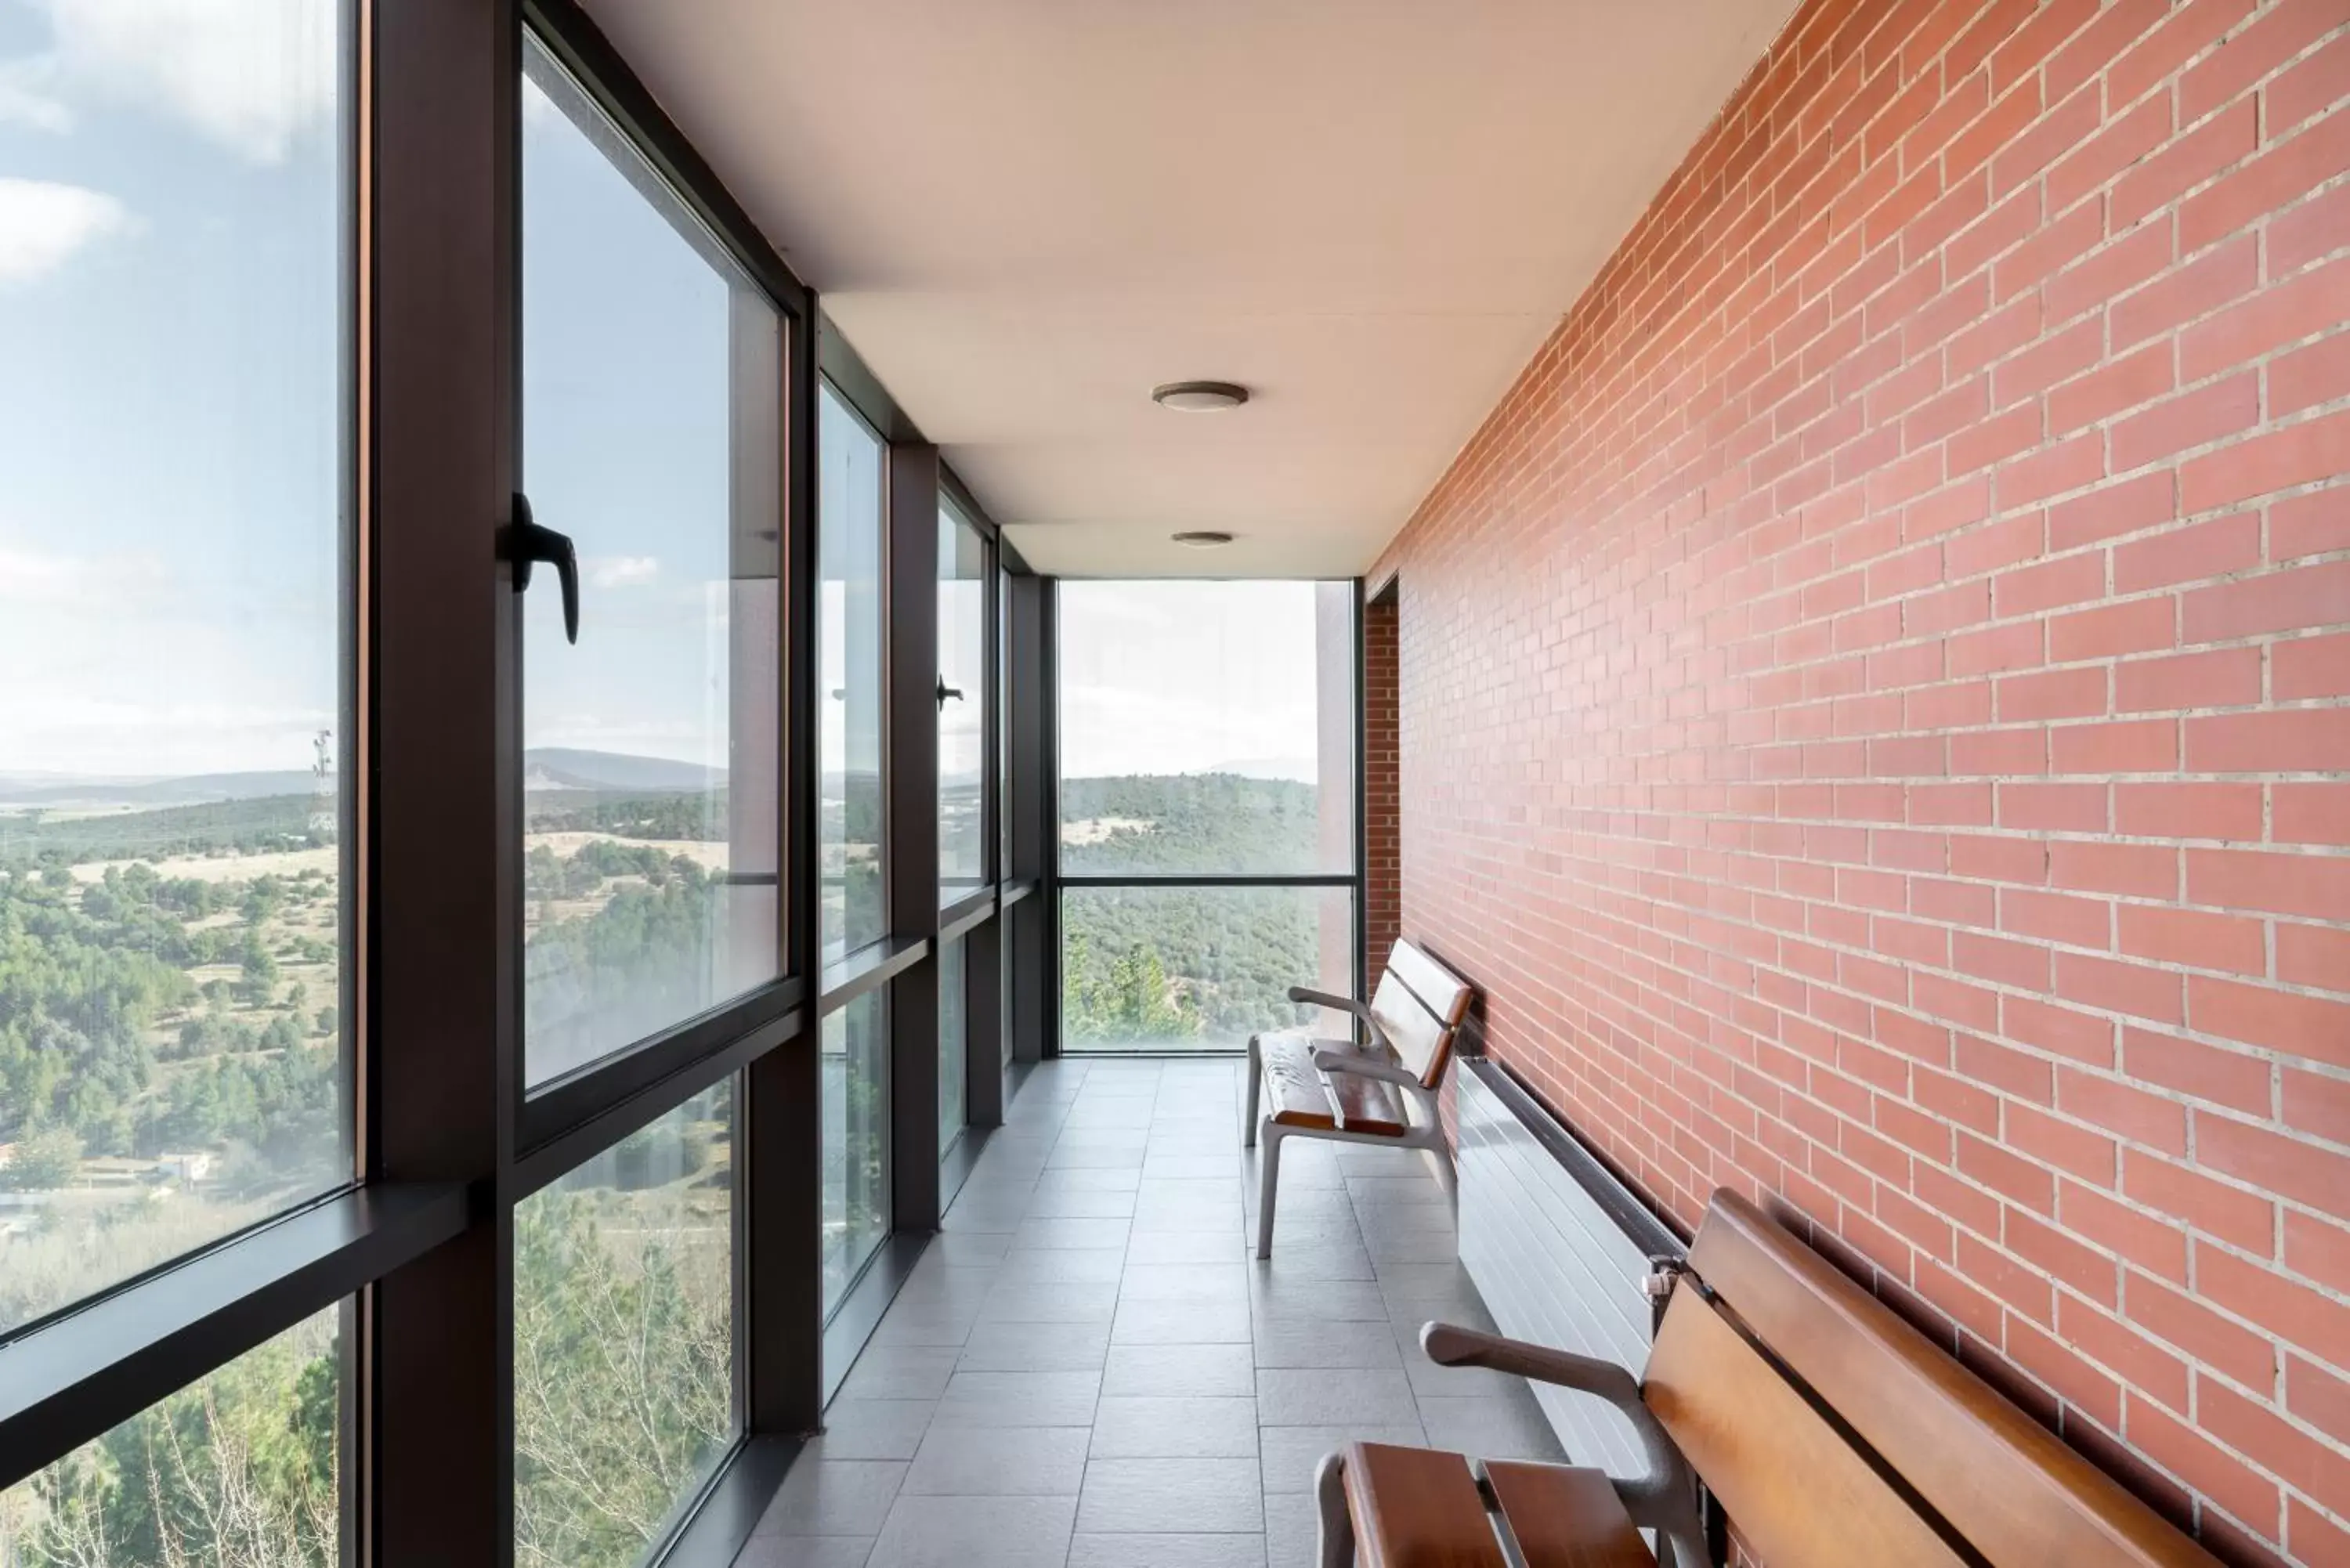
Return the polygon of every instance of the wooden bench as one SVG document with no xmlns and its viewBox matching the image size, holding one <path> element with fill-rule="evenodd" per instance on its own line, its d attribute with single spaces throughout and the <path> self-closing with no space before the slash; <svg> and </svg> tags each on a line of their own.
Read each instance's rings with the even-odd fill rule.
<svg viewBox="0 0 2350 1568">
<path fill-rule="evenodd" d="M 1647 1563 L 1639 1529 L 1659 1532 L 1657 1561 L 1688 1568 L 1708 1562 L 1696 1509 L 1701 1480 L 1753 1556 L 1770 1568 L 2218 1568 L 2214 1558 L 1746 1200 L 1725 1190 L 1715 1194 L 1658 1333 L 1642 1381 L 1614 1364 L 1437 1324 L 1423 1328 L 1422 1346 L 1439 1364 L 1488 1367 L 1581 1390 L 1609 1401 L 1634 1421 L 1648 1455 L 1645 1474 L 1614 1478 L 1568 1466 L 1482 1463 L 1461 1455 L 1358 1443 L 1325 1459 L 1319 1480 L 1324 1566 L 1442 1564 L 1450 1568 Z"/>
<path fill-rule="evenodd" d="M 1437 1154 L 1440 1169 L 1450 1168 L 1435 1099 L 1473 994 L 1466 983 L 1409 942 L 1398 940 L 1368 1007 L 1356 1000 L 1297 986 L 1289 990 L 1290 1000 L 1351 1014 L 1368 1036 L 1367 1041 L 1317 1039 L 1299 1031 L 1256 1035 L 1248 1042 L 1248 1083 L 1243 1146 L 1262 1144 L 1257 1257 L 1270 1257 L 1281 1140 L 1295 1136 L 1419 1148 Z"/>
</svg>

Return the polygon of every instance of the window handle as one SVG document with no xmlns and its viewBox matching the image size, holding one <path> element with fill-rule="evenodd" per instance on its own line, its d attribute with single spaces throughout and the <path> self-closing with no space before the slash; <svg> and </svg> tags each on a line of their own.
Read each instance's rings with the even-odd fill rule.
<svg viewBox="0 0 2350 1568">
<path fill-rule="evenodd" d="M 964 694 L 960 689 L 948 687 L 941 677 L 937 680 L 936 692 L 937 705 L 942 709 L 944 702 L 950 699 L 961 701 L 964 700 Z"/>
<path fill-rule="evenodd" d="M 514 589 L 519 593 L 529 588 L 535 562 L 546 562 L 555 567 L 558 576 L 567 640 L 577 645 L 579 616 L 579 580 L 575 544 L 567 535 L 535 523 L 527 498 L 517 492 L 513 498 L 513 522 L 509 531 Z"/>
</svg>

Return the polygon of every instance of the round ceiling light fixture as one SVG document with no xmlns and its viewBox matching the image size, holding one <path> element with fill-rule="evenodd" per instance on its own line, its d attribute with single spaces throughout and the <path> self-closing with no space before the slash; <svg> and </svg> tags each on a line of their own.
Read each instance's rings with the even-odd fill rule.
<svg viewBox="0 0 2350 1568">
<path fill-rule="evenodd" d="M 1188 380 L 1162 384 L 1153 389 L 1151 395 L 1154 401 L 1164 407 L 1182 411 L 1216 411 L 1238 407 L 1248 402 L 1250 394 L 1246 388 L 1236 383 L 1211 380 Z"/>
<path fill-rule="evenodd" d="M 1211 530 L 1195 530 L 1173 533 L 1170 536 L 1172 542 L 1189 548 L 1208 549 L 1224 546 L 1233 543 L 1234 535 L 1229 532 Z"/>
</svg>

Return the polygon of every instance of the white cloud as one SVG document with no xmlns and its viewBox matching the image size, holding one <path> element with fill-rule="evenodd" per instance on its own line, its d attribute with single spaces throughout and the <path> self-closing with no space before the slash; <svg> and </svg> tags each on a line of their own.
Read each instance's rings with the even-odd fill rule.
<svg viewBox="0 0 2350 1568">
<path fill-rule="evenodd" d="M 637 556 L 589 557 L 583 563 L 589 585 L 599 589 L 645 586 L 656 581 L 660 571 L 660 563 L 656 557 Z"/>
<path fill-rule="evenodd" d="M 0 286 L 31 282 L 59 267 L 84 247 L 99 240 L 133 230 L 136 222 L 119 200 L 101 192 L 75 185 L 0 177 Z"/>
<path fill-rule="evenodd" d="M 82 607 L 147 603 L 167 584 L 167 570 L 161 559 L 148 552 L 130 552 L 102 556 L 77 556 L 21 549 L 0 543 L 0 605 Z"/>
<path fill-rule="evenodd" d="M 0 124 L 14 124 L 52 133 L 62 133 L 71 129 L 71 112 L 55 92 L 57 62 L 54 55 L 44 55 L 0 62 Z"/>
<path fill-rule="evenodd" d="M 331 119 L 337 83 L 336 6 L 315 0 L 45 0 L 55 37 L 56 75 L 68 85 L 130 104 L 160 109 L 254 162 L 279 163 L 304 132 Z"/>
</svg>

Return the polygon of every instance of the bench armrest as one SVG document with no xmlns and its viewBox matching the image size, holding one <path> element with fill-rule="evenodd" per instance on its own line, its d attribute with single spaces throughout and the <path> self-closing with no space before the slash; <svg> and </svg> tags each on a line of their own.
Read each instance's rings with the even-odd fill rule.
<svg viewBox="0 0 2350 1568">
<path fill-rule="evenodd" d="M 1367 1024 L 1371 1022 L 1368 1007 L 1358 1000 L 1303 986 L 1291 986 L 1285 994 L 1292 1002 L 1317 1006 L 1347 1013 Z"/>
<path fill-rule="evenodd" d="M 1642 1398 L 1639 1381 L 1617 1363 L 1431 1321 L 1424 1324 L 1419 1340 L 1426 1355 L 1437 1365 L 1481 1367 L 1579 1391 L 1602 1398 L 1620 1411 L 1634 1426 L 1643 1448 L 1644 1474 L 1611 1478 L 1635 1523 L 1656 1531 L 1670 1544 L 1676 1568 L 1696 1568 L 1708 1561 L 1696 1512 L 1696 1477 L 1687 1461 Z"/>
<path fill-rule="evenodd" d="M 1348 1073 L 1416 1089 L 1423 1088 L 1418 1075 L 1398 1064 L 1356 1054 L 1332 1051 L 1316 1051 L 1314 1057 L 1315 1066 L 1326 1073 Z"/>
</svg>

